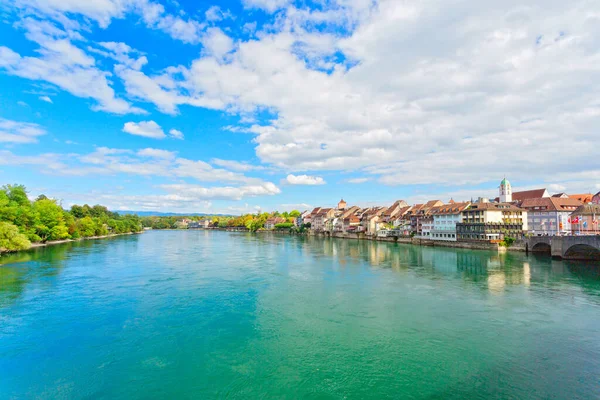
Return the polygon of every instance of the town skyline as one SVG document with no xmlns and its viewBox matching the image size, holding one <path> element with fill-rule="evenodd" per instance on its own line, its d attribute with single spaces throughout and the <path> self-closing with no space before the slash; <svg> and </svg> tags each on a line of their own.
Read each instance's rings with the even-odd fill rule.
<svg viewBox="0 0 600 400">
<path fill-rule="evenodd" d="M 451 6 L 441 0 L 428 2 L 360 1 L 302 2 L 290 0 L 231 0 L 198 4 L 194 1 L 122 0 L 83 3 L 42 0 L 17 0 L 1 4 L 0 48 L 0 184 L 25 184 L 34 198 L 43 193 L 61 200 L 65 208 L 75 204 L 104 204 L 112 210 L 221 214 L 301 210 L 329 204 L 342 196 L 350 203 L 365 207 L 389 204 L 401 198 L 413 204 L 434 199 L 464 201 L 481 197 L 495 197 L 499 181 L 506 176 L 519 191 L 545 187 L 552 193 L 595 193 L 600 191 L 600 135 L 596 134 L 600 113 L 596 92 L 600 91 L 600 37 L 597 33 L 600 4 L 533 1 L 528 4 L 459 1 Z"/>
</svg>

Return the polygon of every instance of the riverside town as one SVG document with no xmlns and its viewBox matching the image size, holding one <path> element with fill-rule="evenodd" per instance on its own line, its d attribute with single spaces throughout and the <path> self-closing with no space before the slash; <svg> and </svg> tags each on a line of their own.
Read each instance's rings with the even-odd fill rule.
<svg viewBox="0 0 600 400">
<path fill-rule="evenodd" d="M 388 206 L 361 207 L 348 205 L 344 199 L 340 200 L 336 207 L 319 207 L 294 214 L 276 212 L 265 215 L 264 221 L 252 230 L 283 230 L 291 228 L 302 228 L 316 234 L 353 233 L 371 237 L 413 237 L 423 240 L 453 242 L 487 242 L 496 243 L 510 239 L 514 240 L 529 236 L 600 235 L 600 192 L 580 194 L 550 193 L 544 188 L 522 191 L 513 191 L 510 182 L 504 178 L 500 183 L 498 197 L 472 199 L 468 201 L 442 200 L 434 199 L 422 204 L 409 204 L 403 200 L 399 200 Z M 235 218 L 223 224 L 217 219 L 204 219 L 199 220 L 183 219 L 178 222 L 178 226 L 184 228 L 209 228 L 224 227 L 253 229 Z"/>
</svg>

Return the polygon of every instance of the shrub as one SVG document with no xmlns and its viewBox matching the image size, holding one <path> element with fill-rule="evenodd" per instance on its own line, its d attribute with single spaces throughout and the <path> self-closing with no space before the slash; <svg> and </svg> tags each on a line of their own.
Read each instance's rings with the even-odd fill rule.
<svg viewBox="0 0 600 400">
<path fill-rule="evenodd" d="M 289 229 L 295 226 L 294 225 L 293 223 L 280 223 L 275 225 L 275 229 Z"/>
<path fill-rule="evenodd" d="M 25 250 L 31 247 L 31 243 L 30 242 L 25 235 L 21 234 L 18 229 L 14 224 L 6 222 L 0 222 L 0 252 L 9 251 Z"/>
<path fill-rule="evenodd" d="M 515 241 L 515 238 L 510 237 L 506 237 L 500 243 L 499 242 L 500 246 L 508 248 L 509 247 L 513 245 Z"/>
</svg>

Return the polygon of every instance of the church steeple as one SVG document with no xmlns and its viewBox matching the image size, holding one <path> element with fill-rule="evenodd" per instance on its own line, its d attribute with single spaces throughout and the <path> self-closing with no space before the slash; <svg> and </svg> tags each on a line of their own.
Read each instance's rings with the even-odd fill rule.
<svg viewBox="0 0 600 400">
<path fill-rule="evenodd" d="M 343 197 L 338 204 L 338 205 L 337 209 L 340 210 L 344 210 L 346 208 L 347 204 L 343 199 Z"/>
<path fill-rule="evenodd" d="M 499 189 L 499 201 L 503 203 L 506 202 L 508 203 L 512 202 L 512 191 L 510 182 L 505 177 L 501 182 Z"/>
</svg>

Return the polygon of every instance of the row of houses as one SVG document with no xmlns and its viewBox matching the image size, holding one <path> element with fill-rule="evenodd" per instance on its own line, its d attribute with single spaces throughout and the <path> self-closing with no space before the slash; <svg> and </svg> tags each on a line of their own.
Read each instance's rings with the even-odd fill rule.
<svg viewBox="0 0 600 400">
<path fill-rule="evenodd" d="M 513 192 L 508 180 L 504 179 L 499 186 L 499 198 L 491 199 L 482 198 L 463 202 L 432 200 L 422 204 L 409 205 L 405 200 L 398 200 L 389 207 L 371 207 L 363 208 L 356 206 L 348 207 L 346 202 L 342 199 L 335 208 L 316 207 L 311 211 L 305 211 L 298 219 L 297 224 L 310 224 L 310 229 L 315 232 L 362 232 L 367 235 L 390 236 L 415 236 L 425 239 L 447 241 L 487 241 L 500 240 L 506 237 L 519 238 L 526 234 L 543 235 L 600 234 L 598 223 L 600 216 L 600 192 L 595 195 L 589 194 L 568 195 L 562 192 L 551 196 L 546 189 Z"/>
</svg>

